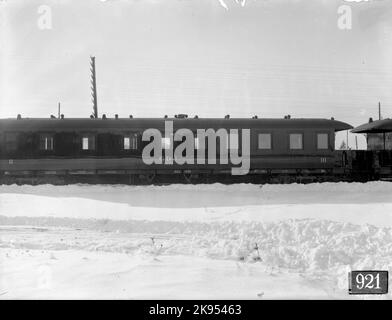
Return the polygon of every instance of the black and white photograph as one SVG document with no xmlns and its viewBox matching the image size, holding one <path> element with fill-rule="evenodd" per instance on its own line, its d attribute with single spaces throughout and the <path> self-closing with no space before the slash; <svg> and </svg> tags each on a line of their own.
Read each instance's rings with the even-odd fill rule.
<svg viewBox="0 0 392 320">
<path fill-rule="evenodd" d="M 240 301 L 291 300 L 391 300 L 390 275 L 392 268 L 392 0 L 0 0 L 0 300 L 163 300 L 174 301 L 221 300 L 217 305 L 197 305 L 191 310 L 152 303 L 145 314 L 182 318 L 187 314 L 240 316 L 244 309 Z"/>
</svg>

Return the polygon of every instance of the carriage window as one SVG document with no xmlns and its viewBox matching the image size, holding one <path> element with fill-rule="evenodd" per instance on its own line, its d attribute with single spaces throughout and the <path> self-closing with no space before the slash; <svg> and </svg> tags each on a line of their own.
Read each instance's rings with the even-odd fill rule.
<svg viewBox="0 0 392 320">
<path fill-rule="evenodd" d="M 89 136 L 83 136 L 82 139 L 82 150 L 94 150 L 95 148 L 95 137 L 91 135 Z"/>
<path fill-rule="evenodd" d="M 134 134 L 132 134 L 129 136 L 124 137 L 123 146 L 125 151 L 126 150 L 137 150 L 138 146 L 138 137 L 136 133 Z"/>
<path fill-rule="evenodd" d="M 170 138 L 164 137 L 161 141 L 162 149 L 170 149 Z"/>
<path fill-rule="evenodd" d="M 130 140 L 129 137 L 124 137 L 124 150 L 127 150 L 131 149 L 131 144 L 129 140 Z"/>
<path fill-rule="evenodd" d="M 130 138 L 128 137 L 124 137 L 124 150 L 129 150 L 130 148 Z"/>
<path fill-rule="evenodd" d="M 43 135 L 40 135 L 40 150 L 44 150 L 49 151 L 53 150 L 54 143 L 54 139 L 52 135 L 48 135 L 47 134 Z"/>
<path fill-rule="evenodd" d="M 318 133 L 317 136 L 317 149 L 328 149 L 328 134 L 326 133 Z"/>
<path fill-rule="evenodd" d="M 16 133 L 7 133 L 5 134 L 6 150 L 9 151 L 15 151 L 17 150 L 18 134 Z"/>
<path fill-rule="evenodd" d="M 237 146 L 239 145 L 238 140 L 238 133 L 230 133 L 229 136 L 229 143 L 230 149 L 234 150 L 238 150 L 239 147 Z"/>
<path fill-rule="evenodd" d="M 299 133 L 292 133 L 294 134 L 290 134 L 290 149 L 294 149 L 292 150 L 299 149 L 303 149 L 303 134 Z"/>
<path fill-rule="evenodd" d="M 269 133 L 263 133 L 258 135 L 258 148 L 261 149 L 271 149 L 271 134 Z"/>
<path fill-rule="evenodd" d="M 88 140 L 89 140 L 88 137 L 83 137 L 82 140 L 82 149 L 84 150 L 88 150 L 89 145 Z"/>
</svg>

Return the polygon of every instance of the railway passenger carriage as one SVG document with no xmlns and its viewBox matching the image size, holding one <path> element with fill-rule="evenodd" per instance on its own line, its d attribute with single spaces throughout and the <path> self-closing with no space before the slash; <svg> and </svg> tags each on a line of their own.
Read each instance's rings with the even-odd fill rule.
<svg viewBox="0 0 392 320">
<path fill-rule="evenodd" d="M 228 148 L 237 148 L 240 155 L 242 148 L 241 129 L 250 129 L 250 169 L 246 177 L 236 177 L 240 179 L 250 179 L 256 182 L 268 181 L 275 179 L 286 182 L 288 178 L 299 180 L 308 177 L 325 177 L 332 174 L 336 165 L 345 159 L 334 151 L 335 139 L 335 132 L 353 128 L 349 125 L 333 119 L 293 119 L 287 116 L 283 119 L 231 119 L 227 117 L 220 119 L 189 118 L 185 115 L 179 115 L 173 118 L 132 118 L 74 119 L 55 118 L 45 119 L 32 118 L 0 119 L 0 178 L 3 183 L 38 183 L 42 182 L 63 183 L 78 181 L 90 182 L 113 182 L 132 183 L 145 182 L 149 183 L 175 179 L 189 181 L 212 181 L 216 179 L 231 180 L 236 178 L 230 175 L 231 164 L 219 163 L 220 139 L 217 139 L 216 164 L 167 164 L 163 153 L 163 164 L 146 165 L 142 158 L 142 150 L 150 142 L 141 140 L 145 129 L 153 128 L 161 131 L 163 150 L 170 141 L 165 136 L 165 121 L 172 121 L 174 131 L 184 128 L 189 129 L 196 135 L 197 129 L 238 129 L 238 134 L 229 134 Z M 180 142 L 173 142 L 174 149 Z M 195 157 L 198 152 L 196 142 Z M 208 153 L 208 143 L 204 153 Z"/>
</svg>

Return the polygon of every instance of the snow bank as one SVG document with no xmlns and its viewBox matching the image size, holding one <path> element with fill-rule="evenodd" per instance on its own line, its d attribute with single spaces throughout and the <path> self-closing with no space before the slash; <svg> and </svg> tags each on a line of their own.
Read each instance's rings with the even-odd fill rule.
<svg viewBox="0 0 392 320">
<path fill-rule="evenodd" d="M 313 204 L 318 203 L 322 204 L 351 203 L 391 203 L 392 193 L 392 182 L 346 183 L 336 183 L 293 184 L 285 185 L 264 185 L 242 184 L 229 185 L 215 184 L 188 185 L 150 186 L 102 185 L 78 185 L 58 186 L 48 185 L 30 186 L 26 185 L 22 186 L 13 185 L 9 186 L 4 185 L 0 186 L 0 194 L 19 194 L 45 196 L 53 198 L 76 198 L 128 204 L 133 207 L 185 208 L 214 207 L 227 207 L 248 205 L 287 204 Z"/>
<path fill-rule="evenodd" d="M 378 269 L 392 271 L 392 183 L 373 182 L 364 184 L 350 183 L 295 185 L 271 185 L 259 186 L 243 184 L 237 185 L 174 185 L 165 187 L 97 186 L 76 185 L 70 186 L 0 186 L 0 297 L 138 298 L 170 297 L 175 298 L 327 298 L 347 298 L 347 271 L 358 269 Z M 50 288 L 38 289 L 34 274 L 42 265 L 53 273 Z"/>
<path fill-rule="evenodd" d="M 368 223 L 380 226 L 392 226 L 392 183 L 373 182 L 368 184 L 352 183 L 335 183 L 300 185 L 270 185 L 260 186 L 244 184 L 224 186 L 219 184 L 209 185 L 176 185 L 164 187 L 150 186 L 145 187 L 119 186 L 89 186 L 83 185 L 61 186 L 0 186 L 0 215 L 9 216 L 89 218 L 117 220 L 127 220 L 200 221 L 230 220 L 237 221 L 273 221 L 310 218 L 362 224 Z"/>
<path fill-rule="evenodd" d="M 190 299 L 272 299 L 280 298 L 293 299 L 303 299 L 312 298 L 327 299 L 337 295 L 345 296 L 339 291 L 331 292 L 325 288 L 324 281 L 320 281 L 321 286 L 317 287 L 310 281 L 297 274 L 275 274 L 266 273 L 265 269 L 255 264 L 240 264 L 229 261 L 211 260 L 196 257 L 182 256 L 166 256 L 152 259 L 130 257 L 126 254 L 78 251 L 24 251 L 23 250 L 0 250 L 1 259 L 8 255 L 3 270 L 7 277 L 0 280 L 0 298 L 5 299 Z"/>
<path fill-rule="evenodd" d="M 25 220 L 1 217 L 1 234 L 0 247 L 7 248 L 50 250 L 78 250 L 116 252 L 138 255 L 143 252 L 157 252 L 161 255 L 186 255 L 237 261 L 254 261 L 259 256 L 263 262 L 271 266 L 298 271 L 320 271 L 348 265 L 354 269 L 360 267 L 386 269 L 392 264 L 392 228 L 359 225 L 322 220 L 289 220 L 277 222 L 239 222 L 229 221 L 206 223 L 199 222 L 141 221 L 122 221 L 67 219 L 56 218 L 30 219 Z M 18 227 L 13 227 L 9 224 L 18 224 Z M 19 227 L 26 223 L 25 229 Z"/>
</svg>

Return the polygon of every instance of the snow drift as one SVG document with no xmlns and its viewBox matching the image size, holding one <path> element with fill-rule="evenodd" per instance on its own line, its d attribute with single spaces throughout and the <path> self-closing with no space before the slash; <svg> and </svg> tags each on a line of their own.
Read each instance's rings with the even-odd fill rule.
<svg viewBox="0 0 392 320">
<path fill-rule="evenodd" d="M 0 186 L 0 209 L 1 293 L 1 298 L 18 297 L 90 297 L 157 298 L 161 294 L 174 298 L 299 298 L 347 298 L 347 275 L 349 270 L 368 269 L 392 270 L 392 183 L 373 182 L 364 184 L 352 183 L 297 185 L 267 185 L 262 187 L 253 185 L 215 185 L 151 187 L 108 186 Z M 32 265 L 49 266 L 52 273 L 51 289 L 37 290 L 37 283 L 32 283 Z M 120 280 L 110 280 L 109 274 L 117 274 L 133 280 L 119 291 Z M 215 290 L 207 280 L 215 277 L 226 290 Z M 151 282 L 151 277 L 158 273 L 164 278 Z M 57 264 L 65 264 L 67 259 L 68 269 L 63 271 Z M 196 273 L 203 277 L 193 281 L 191 275 Z M 82 286 L 80 278 L 90 277 Z M 65 279 L 71 282 L 64 288 Z M 246 286 L 243 281 L 255 282 Z M 72 296 L 75 290 L 81 293 Z M 149 286 L 143 289 L 143 282 Z M 87 290 L 90 285 L 96 289 Z M 114 290 L 104 290 L 105 286 Z"/>
</svg>

